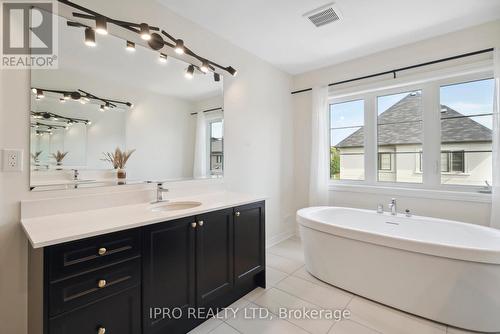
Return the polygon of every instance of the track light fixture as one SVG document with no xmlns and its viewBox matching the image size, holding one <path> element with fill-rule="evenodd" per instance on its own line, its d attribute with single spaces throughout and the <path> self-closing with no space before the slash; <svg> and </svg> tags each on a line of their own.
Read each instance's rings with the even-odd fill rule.
<svg viewBox="0 0 500 334">
<path fill-rule="evenodd" d="M 207 73 L 216 69 L 226 71 L 235 77 L 237 71 L 231 66 L 226 67 L 204 58 L 198 55 L 185 45 L 183 39 L 178 39 L 167 32 L 158 27 L 151 26 L 147 23 L 136 23 L 119 20 L 105 16 L 97 12 L 74 3 L 69 0 L 58 0 L 62 3 L 79 11 L 71 14 L 77 18 L 95 21 L 95 29 L 91 26 L 78 22 L 67 21 L 67 25 L 72 27 L 85 28 L 85 41 L 88 46 L 96 46 L 95 33 L 104 34 L 108 33 L 107 25 L 111 24 L 133 32 L 139 34 L 142 39 L 148 42 L 151 49 L 159 51 L 166 46 L 174 49 L 177 54 L 181 55 L 185 54 L 190 57 L 202 63 L 200 66 L 196 65 L 191 61 L 188 62 L 203 73 Z M 132 42 L 127 42 L 127 50 L 133 51 Z M 162 36 L 166 37 L 165 41 Z M 155 32 L 160 32 L 161 34 Z"/>
<path fill-rule="evenodd" d="M 102 112 L 106 111 L 105 110 L 105 106 L 104 105 L 100 105 L 99 111 L 100 110 Z"/>
<path fill-rule="evenodd" d="M 95 31 L 91 28 L 89 27 L 85 29 L 85 44 L 90 47 L 94 47 L 96 46 Z"/>
<path fill-rule="evenodd" d="M 220 74 L 218 73 L 214 73 L 214 80 L 215 82 L 219 82 L 220 80 Z"/>
<path fill-rule="evenodd" d="M 228 66 L 226 69 L 227 72 L 233 76 L 233 77 L 237 75 L 237 71 L 233 68 L 234 67 Z"/>
<path fill-rule="evenodd" d="M 148 24 L 146 23 L 142 23 L 139 25 L 140 31 L 140 35 L 142 39 L 148 41 L 151 39 L 150 28 Z"/>
<path fill-rule="evenodd" d="M 101 16 L 97 16 L 95 22 L 96 20 L 96 26 L 95 31 L 99 34 L 103 35 L 107 35 L 108 34 L 107 27 L 107 21 L 105 17 Z"/>
<path fill-rule="evenodd" d="M 204 73 L 208 73 L 209 71 L 209 63 L 206 59 L 202 60 L 202 65 L 201 63 L 200 70 Z"/>
<path fill-rule="evenodd" d="M 160 53 L 159 57 L 159 61 L 162 63 L 166 63 L 168 58 L 166 54 L 162 53 Z"/>
<path fill-rule="evenodd" d="M 36 89 L 36 95 L 37 99 L 39 99 L 44 98 L 44 94 L 43 90 L 39 89 Z"/>
<path fill-rule="evenodd" d="M 177 39 L 175 43 L 175 52 L 180 55 L 181 55 L 185 53 L 184 41 L 181 39 Z"/>
<path fill-rule="evenodd" d="M 130 41 L 126 41 L 126 50 L 130 52 L 132 52 L 136 50 L 135 45 L 135 43 Z"/>
<path fill-rule="evenodd" d="M 64 103 L 67 101 L 65 100 L 67 99 L 63 98 L 58 99 L 60 100 L 60 103 Z"/>
<path fill-rule="evenodd" d="M 194 76 L 194 71 L 195 69 L 193 65 L 189 65 L 186 70 L 185 75 L 186 78 L 188 79 L 192 79 Z"/>
</svg>

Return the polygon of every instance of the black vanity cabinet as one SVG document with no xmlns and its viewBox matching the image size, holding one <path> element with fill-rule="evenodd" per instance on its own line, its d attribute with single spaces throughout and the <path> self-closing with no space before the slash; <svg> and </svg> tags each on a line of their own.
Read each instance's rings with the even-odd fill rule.
<svg viewBox="0 0 500 334">
<path fill-rule="evenodd" d="M 187 332 L 206 320 L 200 312 L 193 316 L 194 311 L 216 311 L 231 304 L 258 286 L 265 287 L 265 202 L 259 202 L 151 225 L 135 229 L 122 231 L 34 250 L 30 254 L 30 293 L 29 334 L 173 334 Z M 39 270 L 42 276 L 40 280 L 33 272 Z"/>
<path fill-rule="evenodd" d="M 145 334 L 162 333 L 182 333 L 191 326 L 186 316 L 189 307 L 196 307 L 195 292 L 195 235 L 197 223 L 193 217 L 173 221 L 152 225 L 144 228 L 143 235 L 144 240 L 143 257 L 143 325 Z M 183 313 L 181 319 L 174 319 L 179 316 L 171 313 L 163 314 L 163 308 L 170 312 L 177 308 Z M 162 309 L 160 314 L 154 312 L 160 312 L 158 308 Z"/>
</svg>

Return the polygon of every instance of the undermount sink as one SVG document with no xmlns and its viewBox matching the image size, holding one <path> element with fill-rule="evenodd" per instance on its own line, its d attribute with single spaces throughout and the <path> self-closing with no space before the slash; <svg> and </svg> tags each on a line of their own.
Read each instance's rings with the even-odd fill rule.
<svg viewBox="0 0 500 334">
<path fill-rule="evenodd" d="M 176 201 L 158 205 L 157 205 L 151 209 L 151 211 L 156 212 L 162 212 L 171 211 L 184 210 L 194 208 L 199 206 L 203 203 L 191 201 L 180 201 L 174 202 Z"/>
</svg>

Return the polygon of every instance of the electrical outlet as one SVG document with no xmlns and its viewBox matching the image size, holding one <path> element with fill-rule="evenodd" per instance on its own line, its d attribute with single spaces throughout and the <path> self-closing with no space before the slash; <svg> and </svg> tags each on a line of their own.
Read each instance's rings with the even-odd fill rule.
<svg viewBox="0 0 500 334">
<path fill-rule="evenodd" d="M 3 171 L 6 172 L 21 172 L 23 169 L 23 152 L 22 150 L 10 149 L 4 149 L 3 152 Z"/>
</svg>

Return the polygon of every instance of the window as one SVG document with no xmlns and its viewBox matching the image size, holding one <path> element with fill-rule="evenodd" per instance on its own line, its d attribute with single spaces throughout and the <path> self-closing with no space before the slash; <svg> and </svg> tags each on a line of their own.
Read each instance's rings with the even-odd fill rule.
<svg viewBox="0 0 500 334">
<path fill-rule="evenodd" d="M 223 163 L 224 159 L 223 154 L 223 120 L 217 120 L 209 123 L 210 139 L 210 170 L 212 175 L 221 175 L 223 172 Z"/>
<path fill-rule="evenodd" d="M 458 75 L 460 69 L 447 69 L 450 77 L 424 81 L 421 74 L 415 78 L 410 73 L 408 81 L 419 82 L 415 84 L 403 85 L 399 88 L 394 86 L 393 82 L 387 83 L 387 88 L 368 88 L 361 93 L 352 92 L 352 88 L 336 91 L 339 97 L 332 97 L 329 107 L 331 151 L 330 172 L 332 181 L 345 180 L 347 184 L 352 180 L 368 184 L 401 185 L 406 187 L 455 190 L 465 190 L 476 191 L 492 180 L 492 135 L 494 88 L 494 80 L 490 78 L 492 72 L 485 67 L 480 73 Z"/>
<path fill-rule="evenodd" d="M 378 168 L 379 171 L 391 171 L 392 169 L 392 153 L 379 153 L 378 164 L 379 165 Z"/>
<path fill-rule="evenodd" d="M 492 122 L 494 83 L 492 79 L 458 83 L 440 87 L 441 140 L 441 183 L 456 185 L 484 185 L 486 180 L 491 183 L 492 175 Z"/>
<path fill-rule="evenodd" d="M 378 180 L 385 182 L 397 182 L 422 183 L 422 173 L 416 170 L 416 166 L 420 163 L 419 159 L 419 155 L 422 150 L 422 93 L 420 90 L 381 96 L 377 97 L 377 133 L 378 155 Z"/>
<path fill-rule="evenodd" d="M 330 105 L 330 152 L 331 156 L 330 163 L 330 178 L 336 180 L 364 180 L 364 133 L 363 129 L 364 123 L 364 100 L 351 101 L 333 104 Z"/>
</svg>

